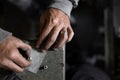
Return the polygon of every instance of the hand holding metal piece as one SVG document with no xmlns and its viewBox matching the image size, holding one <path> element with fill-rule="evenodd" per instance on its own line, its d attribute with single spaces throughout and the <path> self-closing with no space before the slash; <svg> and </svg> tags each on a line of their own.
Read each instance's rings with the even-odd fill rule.
<svg viewBox="0 0 120 80">
<path fill-rule="evenodd" d="M 24 56 L 22 56 L 18 49 L 20 48 L 21 49 L 24 51 L 25 51 L 29 48 L 29 50 L 31 50 L 31 46 L 30 46 L 19 39 L 13 36 L 10 36 L 1 43 L 0 44 L 0 52 L 1 50 L 0 59 L 0 67 L 6 69 L 10 70 L 14 72 L 18 72 L 16 73 L 21 72 L 23 72 L 25 68 L 31 65 L 31 62 L 25 59 Z M 24 52 L 28 54 L 26 55 L 29 55 L 29 51 L 28 53 L 26 52 Z"/>
<path fill-rule="evenodd" d="M 31 51 L 29 49 L 23 50 L 20 48 L 18 48 L 18 49 L 21 54 L 26 60 L 31 61 L 32 59 L 30 55 Z"/>
<path fill-rule="evenodd" d="M 0 75 L 2 75 L 4 76 L 0 79 L 5 80 L 21 80 L 16 74 L 15 72 L 7 70 L 1 68 L 0 71 L 3 71 L 1 72 L 5 74 L 1 74 L 0 72 Z M 24 49 L 18 48 L 18 50 L 20 53 L 26 60 L 31 61 L 30 52 L 31 52 L 30 49 L 22 50 Z"/>
</svg>

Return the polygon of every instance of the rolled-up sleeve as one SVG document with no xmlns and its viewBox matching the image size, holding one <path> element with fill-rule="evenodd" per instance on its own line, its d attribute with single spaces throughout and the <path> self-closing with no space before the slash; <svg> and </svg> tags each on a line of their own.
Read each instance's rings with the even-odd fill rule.
<svg viewBox="0 0 120 80">
<path fill-rule="evenodd" d="M 11 35 L 13 34 L 0 28 L 0 43 L 4 40 Z"/>
<path fill-rule="evenodd" d="M 72 11 L 73 6 L 72 2 L 69 0 L 54 0 L 54 2 L 49 6 L 51 7 L 59 9 L 64 12 L 70 17 L 71 9 Z M 77 5 L 79 0 L 73 0 L 76 2 Z"/>
</svg>

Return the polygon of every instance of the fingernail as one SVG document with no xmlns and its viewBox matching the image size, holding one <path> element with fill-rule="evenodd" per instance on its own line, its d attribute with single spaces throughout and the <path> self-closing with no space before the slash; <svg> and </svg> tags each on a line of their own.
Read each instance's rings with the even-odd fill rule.
<svg viewBox="0 0 120 80">
<path fill-rule="evenodd" d="M 47 51 L 45 50 L 41 50 L 42 53 L 45 53 Z"/>
<path fill-rule="evenodd" d="M 55 51 L 58 51 L 58 49 L 56 48 L 52 49 Z"/>
</svg>

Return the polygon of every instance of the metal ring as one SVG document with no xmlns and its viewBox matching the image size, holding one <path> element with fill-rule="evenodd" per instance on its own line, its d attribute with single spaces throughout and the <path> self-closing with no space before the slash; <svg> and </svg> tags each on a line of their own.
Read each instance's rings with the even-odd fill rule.
<svg viewBox="0 0 120 80">
<path fill-rule="evenodd" d="M 67 34 L 67 30 L 63 30 L 59 33 L 63 34 Z"/>
</svg>

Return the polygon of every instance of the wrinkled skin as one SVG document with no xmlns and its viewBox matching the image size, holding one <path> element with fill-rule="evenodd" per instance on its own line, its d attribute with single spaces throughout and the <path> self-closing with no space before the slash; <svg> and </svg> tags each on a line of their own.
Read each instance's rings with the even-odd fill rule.
<svg viewBox="0 0 120 80">
<path fill-rule="evenodd" d="M 15 72 L 23 72 L 24 71 L 24 67 L 25 68 L 31 64 L 31 62 L 26 60 L 23 56 L 19 53 L 18 48 L 20 48 L 24 50 L 29 50 L 27 49 L 31 50 L 31 47 L 28 45 L 24 43 L 19 39 L 12 36 L 10 36 L 1 43 L 0 44 L 0 67 L 2 68 L 9 69 Z"/>
<path fill-rule="evenodd" d="M 55 50 L 59 48 L 65 44 L 67 42 L 71 41 L 71 40 L 73 37 L 74 33 L 71 27 L 69 18 L 65 13 L 58 9 L 52 8 L 49 9 L 45 12 L 44 12 L 40 18 L 40 35 L 37 42 L 37 48 L 38 48 L 42 51 L 44 51 L 50 49 L 52 47 L 53 50 Z M 62 32 L 67 31 L 64 33 Z"/>
</svg>

